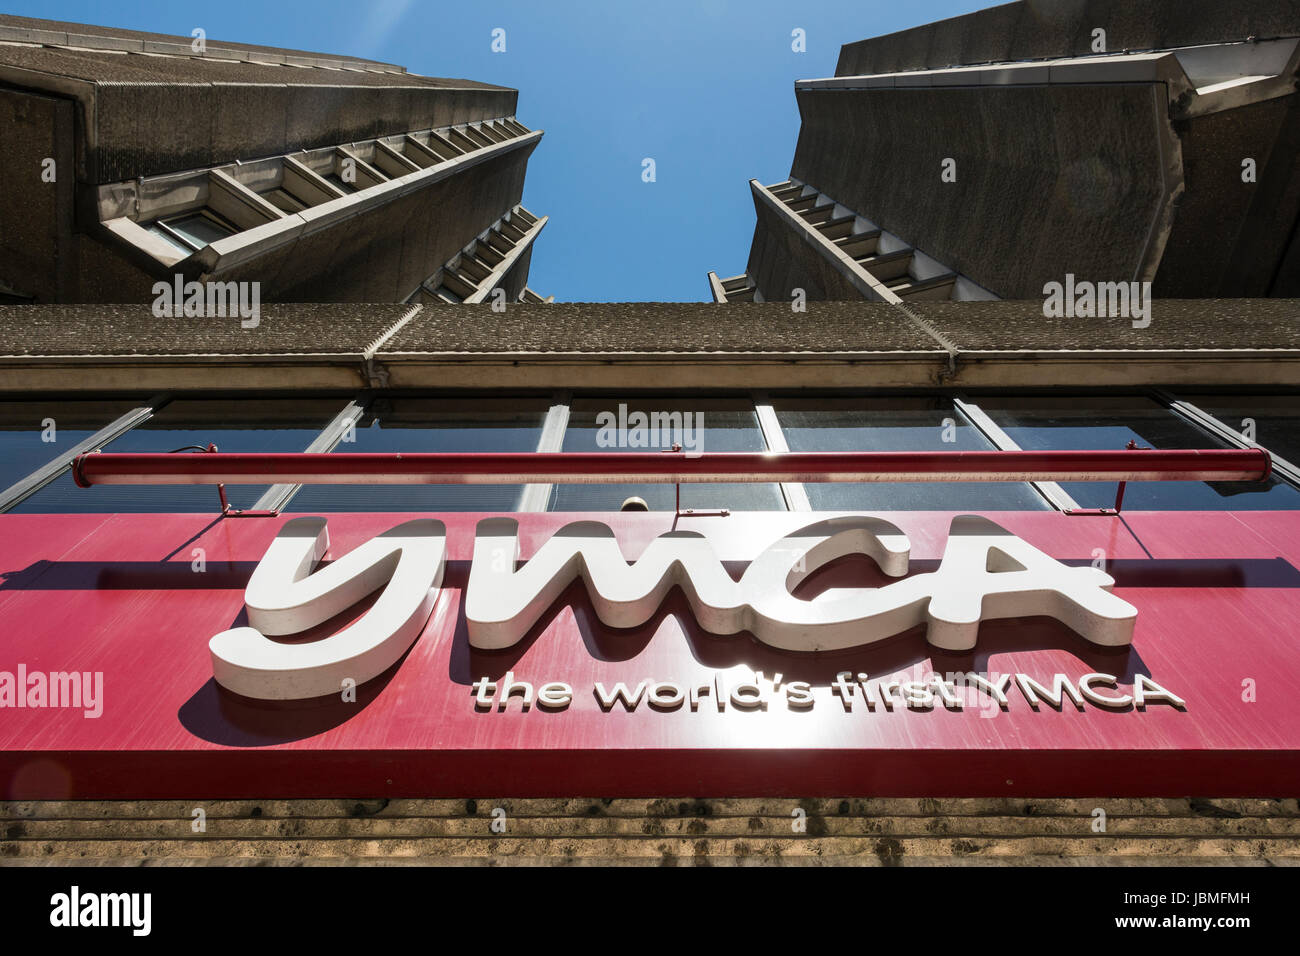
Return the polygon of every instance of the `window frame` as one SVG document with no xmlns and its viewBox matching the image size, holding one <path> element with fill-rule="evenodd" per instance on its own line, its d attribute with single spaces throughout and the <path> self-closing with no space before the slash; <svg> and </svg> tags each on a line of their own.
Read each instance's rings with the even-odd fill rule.
<svg viewBox="0 0 1300 956">
<path fill-rule="evenodd" d="M 220 228 L 227 231 L 227 235 L 220 238 L 228 238 L 242 231 L 223 217 L 205 206 L 155 220 L 148 225 L 160 227 L 170 237 L 196 253 L 212 244 L 196 245 L 194 241 L 173 227 L 172 223 L 182 219 L 191 219 L 197 216 L 207 219 Z"/>
<path fill-rule="evenodd" d="M 305 450 L 329 453 L 337 448 L 349 426 L 358 423 L 373 404 L 379 400 L 426 399 L 465 403 L 484 397 L 547 403 L 536 452 L 562 451 L 574 400 L 632 400 L 673 396 L 694 402 L 715 399 L 749 402 L 756 417 L 763 443 L 771 453 L 790 449 L 772 402 L 776 398 L 830 399 L 926 397 L 948 399 L 956 415 L 998 450 L 1015 450 L 1019 447 L 979 403 L 985 398 L 1092 397 L 1145 399 L 1206 435 L 1207 447 L 1216 439 L 1238 448 L 1262 447 L 1179 394 L 1206 395 L 1219 393 L 1239 399 L 1258 394 L 1262 400 L 1300 399 L 1300 390 L 1284 388 L 1185 388 L 1068 389 L 983 387 L 976 389 L 944 388 L 872 388 L 778 391 L 743 389 L 525 389 L 336 389 L 289 394 L 280 391 L 225 389 L 156 395 L 142 400 L 140 393 L 127 391 L 90 395 L 70 393 L 2 393 L 0 399 L 38 404 L 66 400 L 122 400 L 135 402 L 137 407 L 105 425 L 77 446 L 60 453 L 0 493 L 0 513 L 7 512 L 65 472 L 77 454 L 103 446 L 143 424 L 172 402 L 199 400 L 257 401 L 274 398 L 338 401 L 339 410 Z M 1067 514 L 1089 513 L 1055 482 L 1025 482 L 1042 496 L 1051 509 Z M 272 484 L 248 513 L 283 513 L 301 486 Z M 517 513 L 546 512 L 553 488 L 546 484 L 525 484 L 514 508 Z M 786 510 L 812 511 L 803 483 L 778 483 Z M 1275 478 L 1300 491 L 1300 468 L 1273 454 Z"/>
</svg>

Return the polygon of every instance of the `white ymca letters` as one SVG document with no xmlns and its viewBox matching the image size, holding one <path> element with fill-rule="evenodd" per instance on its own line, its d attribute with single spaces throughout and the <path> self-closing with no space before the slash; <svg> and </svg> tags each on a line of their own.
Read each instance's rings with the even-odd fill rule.
<svg viewBox="0 0 1300 956">
<path fill-rule="evenodd" d="M 215 680 L 225 688 L 246 696 L 263 699 L 301 699 L 339 693 L 345 678 L 360 684 L 384 672 L 405 653 L 428 621 L 440 589 L 446 558 L 446 530 L 441 520 L 417 519 L 400 524 L 312 574 L 312 570 L 330 548 L 326 518 L 310 517 L 289 520 L 276 536 L 247 584 L 245 602 L 249 625 L 218 633 L 210 642 Z M 330 637 L 307 643 L 280 643 L 267 637 L 297 634 L 326 621 L 382 587 L 384 592 L 359 620 Z"/>
<path fill-rule="evenodd" d="M 1065 566 L 984 517 L 964 515 L 954 518 L 938 570 L 906 577 L 911 546 L 902 530 L 878 516 L 843 516 L 817 521 L 775 542 L 754 559 L 737 583 L 727 572 L 706 536 L 694 531 L 672 531 L 655 538 L 636 562 L 629 565 L 607 523 L 576 521 L 561 528 L 521 567 L 516 519 L 489 518 L 479 521 L 465 602 L 470 645 L 483 649 L 506 649 L 521 640 L 572 581 L 581 578 L 601 622 L 623 629 L 648 622 L 674 585 L 682 589 L 701 628 L 716 635 L 749 631 L 769 646 L 795 651 L 834 650 L 873 643 L 925 623 L 929 643 L 949 651 L 974 648 L 980 620 L 1038 615 L 1053 617 L 1094 643 L 1110 646 L 1130 644 L 1137 610 L 1110 592 L 1114 580 L 1098 568 Z M 254 698 L 291 699 L 337 693 L 346 677 L 361 683 L 383 672 L 401 657 L 427 622 L 440 586 L 446 557 L 445 525 L 427 518 L 404 523 L 315 573 L 308 573 L 328 548 L 325 518 L 301 518 L 286 523 L 256 570 L 245 593 L 250 626 L 224 632 L 211 639 L 215 678 L 223 687 Z M 879 588 L 838 588 L 806 600 L 792 594 L 801 580 L 834 559 L 854 552 L 871 557 L 888 576 L 904 579 Z M 386 584 L 383 593 L 364 618 L 334 636 L 310 643 L 276 643 L 264 635 L 292 635 L 319 624 Z"/>
<path fill-rule="evenodd" d="M 770 646 L 797 651 L 832 650 L 872 643 L 926 622 L 929 643 L 949 651 L 973 648 L 980 620 L 1041 614 L 1054 617 L 1095 643 L 1118 646 L 1130 642 L 1137 609 L 1107 591 L 1114 579 L 1094 567 L 1066 567 L 985 518 L 968 515 L 954 518 L 940 569 L 880 588 L 834 589 L 807 601 L 791 594 L 801 578 L 841 555 L 858 552 L 870 557 L 891 577 L 907 574 L 909 551 L 908 539 L 897 527 L 880 518 L 859 516 L 834 518 L 811 524 L 776 542 L 754 559 L 738 583 L 728 575 L 704 535 L 680 530 L 654 539 L 636 564 L 628 565 L 607 524 L 578 521 L 561 529 L 518 571 L 517 522 L 509 517 L 479 522 L 466 600 L 470 644 L 487 650 L 515 645 L 574 578 L 582 577 L 600 621 L 614 627 L 629 628 L 649 621 L 673 585 L 681 586 L 702 629 L 714 634 L 731 634 L 746 630 Z"/>
</svg>

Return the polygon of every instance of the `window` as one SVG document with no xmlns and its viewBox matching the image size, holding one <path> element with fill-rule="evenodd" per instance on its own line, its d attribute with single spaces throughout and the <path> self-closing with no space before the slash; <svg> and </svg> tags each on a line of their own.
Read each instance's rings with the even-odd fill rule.
<svg viewBox="0 0 1300 956">
<path fill-rule="evenodd" d="M 154 222 L 147 227 L 149 232 L 172 248 L 178 256 L 186 257 L 192 254 L 195 250 L 170 231 L 159 222 Z"/>
<path fill-rule="evenodd" d="M 456 398 L 438 399 L 395 398 L 374 400 L 356 426 L 355 441 L 340 443 L 334 452 L 536 452 L 549 402 L 541 398 Z M 522 485 L 468 485 L 432 484 L 424 485 L 306 485 L 287 502 L 286 512 L 427 512 L 452 511 L 510 512 L 516 510 Z"/>
<path fill-rule="evenodd" d="M 310 205 L 282 187 L 276 187 L 260 195 L 285 213 L 293 214 L 308 209 Z"/>
<path fill-rule="evenodd" d="M 343 399 L 274 399 L 244 398 L 232 401 L 208 399 L 176 400 L 164 406 L 152 417 L 103 447 L 105 452 L 170 452 L 186 446 L 215 443 L 221 452 L 302 452 L 345 404 Z M 19 513 L 218 512 L 219 495 L 214 485 L 95 485 L 86 489 L 78 488 L 67 472 L 13 508 Z M 248 510 L 267 489 L 267 485 L 230 485 L 225 489 L 231 507 Z"/>
<path fill-rule="evenodd" d="M 974 451 L 995 450 L 994 446 L 956 411 L 947 397 L 896 397 L 828 398 L 773 398 L 773 408 L 791 451 Z M 851 483 L 807 482 L 804 486 L 813 510 L 1043 510 L 1049 506 L 1027 482 L 911 482 Z"/>
<path fill-rule="evenodd" d="M 320 172 L 319 175 L 337 187 L 345 193 L 352 193 L 358 191 L 359 187 L 355 181 L 351 182 L 345 181 L 336 171 Z"/>
<path fill-rule="evenodd" d="M 1123 449 L 1131 439 L 1143 448 L 1227 448 L 1228 444 L 1145 396 L 1080 396 L 1054 395 L 1038 397 L 980 397 L 976 402 L 1023 448 L 1032 450 Z M 1267 482 L 1131 482 L 1126 487 L 1124 506 L 1125 510 L 1260 510 L 1300 508 L 1300 491 L 1273 478 Z M 1114 506 L 1116 486 L 1113 482 L 1062 483 L 1062 488 L 1084 508 L 1101 508 Z"/>
<path fill-rule="evenodd" d="M 752 402 L 747 399 L 690 399 L 673 396 L 654 398 L 578 398 L 573 401 L 562 450 L 568 451 L 650 452 L 670 448 L 676 440 L 688 451 L 715 452 L 761 452 L 767 449 Z M 653 511 L 673 511 L 676 487 L 671 484 L 569 484 L 553 486 L 549 511 L 618 511 L 627 497 L 642 497 Z M 702 484 L 688 483 L 681 485 L 681 508 L 700 510 L 784 510 L 784 502 L 777 483 L 732 483 Z"/>
<path fill-rule="evenodd" d="M 1228 427 L 1242 433 L 1253 430 L 1253 434 L 1246 437 L 1293 464 L 1300 464 L 1300 395 L 1209 395 L 1180 393 L 1174 397 L 1194 405 L 1218 419 Z"/>
<path fill-rule="evenodd" d="M 36 401 L 0 401 L 0 491 L 4 490 L 71 449 L 136 406 L 136 402 L 127 400 L 107 401 L 90 401 L 75 400 L 62 402 Z"/>
<path fill-rule="evenodd" d="M 234 234 L 240 230 L 226 220 L 207 208 L 198 211 L 156 221 L 148 227 L 150 232 L 170 243 L 178 252 L 187 256 L 192 252 L 200 250 L 214 241 Z"/>
</svg>

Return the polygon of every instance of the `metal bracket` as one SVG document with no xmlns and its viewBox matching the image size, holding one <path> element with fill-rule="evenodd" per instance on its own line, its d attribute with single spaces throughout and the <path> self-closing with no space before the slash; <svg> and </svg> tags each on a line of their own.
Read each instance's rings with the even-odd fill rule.
<svg viewBox="0 0 1300 956">
<path fill-rule="evenodd" d="M 1126 489 L 1127 481 L 1118 482 L 1115 504 L 1113 509 L 1079 509 L 1067 509 L 1064 513 L 1070 516 L 1120 516 L 1122 509 L 1122 504 Z M 1129 440 L 1125 447 L 1129 450 L 1142 449 L 1140 450 L 1151 450 L 1137 444 L 1135 440 Z"/>
<path fill-rule="evenodd" d="M 730 509 L 723 509 L 716 511 L 697 511 L 693 509 L 682 510 L 680 504 L 680 482 L 675 482 L 675 517 L 688 516 L 720 516 L 724 517 L 730 515 Z M 660 449 L 664 453 L 682 453 L 683 449 L 680 443 L 674 443 L 670 449 Z"/>
<path fill-rule="evenodd" d="M 216 486 L 219 498 L 221 516 L 236 516 L 244 513 L 237 509 L 232 509 L 228 501 L 225 491 L 224 483 L 217 483 Z M 172 450 L 169 454 L 176 454 L 184 452 L 215 453 L 219 451 L 218 445 L 210 442 L 206 446 L 194 445 L 183 446 Z"/>
</svg>

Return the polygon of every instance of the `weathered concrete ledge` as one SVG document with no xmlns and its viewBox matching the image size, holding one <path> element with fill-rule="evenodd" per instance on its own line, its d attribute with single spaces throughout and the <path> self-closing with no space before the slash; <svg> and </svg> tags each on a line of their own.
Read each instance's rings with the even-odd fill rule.
<svg viewBox="0 0 1300 956">
<path fill-rule="evenodd" d="M 270 800 L 208 801 L 198 798 L 187 801 L 0 802 L 0 865 L 602 865 L 1055 865 L 1300 865 L 1300 810 L 1295 799 L 799 799 L 670 799 Z M 204 832 L 194 832 L 195 809 L 204 810 Z M 505 832 L 491 830 L 503 810 Z M 1104 811 L 1104 831 L 1097 831 L 1098 809 Z"/>
</svg>

